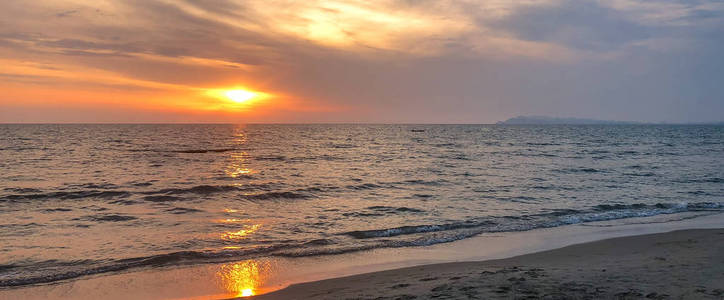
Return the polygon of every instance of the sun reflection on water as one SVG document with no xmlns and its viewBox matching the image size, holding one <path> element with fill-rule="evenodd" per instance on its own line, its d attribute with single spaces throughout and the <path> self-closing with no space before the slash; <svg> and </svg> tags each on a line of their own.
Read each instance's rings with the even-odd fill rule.
<svg viewBox="0 0 724 300">
<path fill-rule="evenodd" d="M 249 154 L 245 152 L 240 153 L 232 153 L 230 159 L 229 165 L 227 166 L 225 171 L 226 175 L 232 178 L 237 178 L 242 177 L 256 173 L 256 171 L 248 167 Z"/>
<path fill-rule="evenodd" d="M 217 274 L 224 289 L 238 297 L 246 297 L 255 295 L 259 293 L 259 289 L 262 285 L 264 280 L 264 270 L 268 267 L 254 259 L 230 264 L 223 264 Z"/>
<path fill-rule="evenodd" d="M 240 177 L 244 175 L 248 175 L 254 173 L 254 170 L 247 168 L 235 167 L 231 166 L 229 170 L 227 170 L 227 175 L 233 178 L 236 178 Z"/>
<path fill-rule="evenodd" d="M 233 240 L 242 239 L 258 230 L 260 228 L 261 224 L 254 224 L 252 225 L 246 225 L 245 228 L 237 231 L 229 231 L 222 234 L 222 239 L 229 240 Z"/>
<path fill-rule="evenodd" d="M 234 297 L 247 297 L 259 294 L 259 289 L 263 283 L 264 270 L 268 268 L 268 261 L 265 265 L 259 261 L 253 260 L 248 260 L 240 262 L 227 264 L 222 265 L 216 275 L 220 281 L 223 288 L 234 295 Z M 231 154 L 229 163 L 225 169 L 226 175 L 232 178 L 240 179 L 257 172 L 248 166 L 249 155 L 245 152 Z M 245 239 L 250 235 L 259 230 L 262 224 L 246 224 L 242 229 L 235 231 L 228 231 L 221 234 L 221 239 L 228 241 L 233 241 Z M 231 217 L 223 219 L 216 220 L 216 222 L 230 224 L 236 224 L 244 222 L 250 222 L 250 219 L 239 219 Z M 246 142 L 246 136 L 240 132 L 237 142 L 242 144 Z M 243 247 L 237 246 L 226 246 L 222 249 L 231 250 L 241 249 Z M 224 213 L 235 213 L 239 212 L 237 209 L 225 208 Z"/>
<path fill-rule="evenodd" d="M 227 218 L 225 219 L 221 219 L 217 220 L 217 222 L 222 223 L 237 223 L 246 221 L 250 221 L 247 219 L 243 220 L 241 219 L 231 218 Z"/>
</svg>

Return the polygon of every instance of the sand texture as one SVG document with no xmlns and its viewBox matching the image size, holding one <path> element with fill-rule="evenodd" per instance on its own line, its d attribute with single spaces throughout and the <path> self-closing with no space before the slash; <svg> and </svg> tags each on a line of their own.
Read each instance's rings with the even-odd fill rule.
<svg viewBox="0 0 724 300">
<path fill-rule="evenodd" d="M 617 238 L 570 246 L 559 249 L 505 259 L 480 262 L 464 262 L 430 265 L 385 271 L 294 285 L 282 290 L 256 297 L 256 299 L 724 299 L 724 229 L 707 229 L 703 230 L 686 230 L 664 233 Z"/>
</svg>

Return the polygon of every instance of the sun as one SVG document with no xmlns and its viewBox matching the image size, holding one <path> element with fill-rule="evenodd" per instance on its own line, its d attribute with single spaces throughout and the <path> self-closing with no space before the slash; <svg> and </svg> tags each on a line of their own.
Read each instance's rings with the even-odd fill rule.
<svg viewBox="0 0 724 300">
<path fill-rule="evenodd" d="M 234 86 L 233 87 L 206 89 L 201 90 L 205 96 L 211 98 L 213 102 L 209 102 L 209 107 L 236 111 L 249 109 L 261 104 L 274 97 L 274 95 L 264 92 L 256 90 L 243 86 Z"/>
<path fill-rule="evenodd" d="M 233 101 L 238 103 L 242 103 L 252 99 L 258 96 L 258 94 L 250 91 L 244 90 L 229 90 L 224 93 L 226 97 Z"/>
</svg>

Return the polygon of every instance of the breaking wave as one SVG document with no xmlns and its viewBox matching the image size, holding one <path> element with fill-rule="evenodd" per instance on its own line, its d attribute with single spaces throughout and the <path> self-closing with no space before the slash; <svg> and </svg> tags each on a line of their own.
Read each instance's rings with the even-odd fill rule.
<svg viewBox="0 0 724 300">
<path fill-rule="evenodd" d="M 108 261 L 43 261 L 28 265 L 16 264 L 0 265 L 0 287 L 9 287 L 51 282 L 95 274 L 119 271 L 135 268 L 204 263 L 222 262 L 266 256 L 296 257 L 338 254 L 380 248 L 422 246 L 450 242 L 489 232 L 513 232 L 591 222 L 700 211 L 724 211 L 724 203 L 706 202 L 693 203 L 627 204 L 597 205 L 585 210 L 562 209 L 540 214 L 514 216 L 492 217 L 439 224 L 431 224 L 344 232 L 331 237 L 306 241 L 285 240 L 267 246 L 242 249 L 207 251 L 182 251 L 151 256 Z M 93 215 L 83 219 L 104 222 L 116 222 L 132 220 L 132 217 L 120 215 Z M 387 212 L 414 212 L 419 210 L 403 207 L 373 206 L 365 209 L 372 211 Z M 255 196 L 261 199 L 295 197 L 302 196 L 291 193 L 268 193 Z M 196 209 L 175 207 L 168 211 L 179 214 L 197 212 Z"/>
</svg>

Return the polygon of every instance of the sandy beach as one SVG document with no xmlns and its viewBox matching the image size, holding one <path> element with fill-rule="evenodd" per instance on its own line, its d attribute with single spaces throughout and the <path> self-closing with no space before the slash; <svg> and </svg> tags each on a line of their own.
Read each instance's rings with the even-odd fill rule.
<svg viewBox="0 0 724 300">
<path fill-rule="evenodd" d="M 724 295 L 724 229 L 702 229 L 616 238 L 570 246 L 558 249 L 504 259 L 479 262 L 464 262 L 429 265 L 385 271 L 294 285 L 279 291 L 255 297 L 259 299 L 722 299 Z"/>
</svg>

